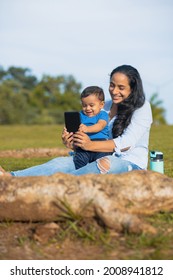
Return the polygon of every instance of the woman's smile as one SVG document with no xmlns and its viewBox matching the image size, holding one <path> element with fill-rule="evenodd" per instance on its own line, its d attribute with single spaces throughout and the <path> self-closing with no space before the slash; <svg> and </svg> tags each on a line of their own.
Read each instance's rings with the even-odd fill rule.
<svg viewBox="0 0 173 280">
<path fill-rule="evenodd" d="M 131 91 L 130 84 L 129 86 L 129 81 L 127 76 L 123 74 L 118 72 L 119 73 L 115 73 L 111 78 L 109 87 L 109 91 L 113 102 L 118 103 L 122 102 L 124 100 L 130 95 Z"/>
</svg>

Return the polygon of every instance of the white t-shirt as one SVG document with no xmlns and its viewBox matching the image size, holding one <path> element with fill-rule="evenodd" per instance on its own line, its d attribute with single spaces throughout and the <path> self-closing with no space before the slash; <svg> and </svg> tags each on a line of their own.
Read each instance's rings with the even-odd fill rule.
<svg viewBox="0 0 173 280">
<path fill-rule="evenodd" d="M 152 122 L 152 115 L 150 103 L 146 100 L 144 104 L 140 109 L 135 110 L 132 116 L 131 121 L 127 128 L 124 131 L 122 135 L 115 138 L 113 140 L 116 146 L 114 155 L 123 159 L 131 162 L 143 169 L 147 169 L 148 159 L 149 134 Z M 116 117 L 110 120 L 109 125 L 109 136 L 112 140 L 112 129 L 113 123 Z M 113 101 L 106 101 L 104 109 L 109 113 Z M 131 148 L 125 152 L 121 152 L 121 150 L 128 147 Z"/>
</svg>

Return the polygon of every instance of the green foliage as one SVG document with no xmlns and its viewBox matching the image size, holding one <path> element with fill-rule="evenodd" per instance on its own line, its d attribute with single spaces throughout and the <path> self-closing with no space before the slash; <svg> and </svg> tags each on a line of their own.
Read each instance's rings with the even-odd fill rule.
<svg viewBox="0 0 173 280">
<path fill-rule="evenodd" d="M 54 77 L 44 74 L 40 81 L 32 74 L 30 69 L 12 66 L 5 70 L 1 66 L 0 69 L 0 124 L 62 124 L 64 121 L 64 111 L 79 111 L 81 108 L 80 95 L 81 87 L 81 83 L 78 83 L 72 75 L 66 76 L 62 75 Z M 154 124 L 160 125 L 161 124 L 166 124 L 165 114 L 165 110 L 162 105 L 162 101 L 158 99 L 158 94 L 156 93 L 151 96 L 150 101 L 152 109 Z"/>
<path fill-rule="evenodd" d="M 31 75 L 31 70 L 27 68 L 15 67 L 12 66 L 11 68 L 10 66 L 6 72 L 1 66 L 0 71 L 0 80 L 3 81 L 16 81 L 20 84 L 22 88 L 28 89 L 32 89 L 36 84 L 37 83 L 37 79 L 35 76 Z"/>
<path fill-rule="evenodd" d="M 71 110 L 79 111 L 81 107 L 80 100 L 80 94 L 81 84 L 77 82 L 72 75 L 66 76 L 62 76 L 53 77 L 44 75 L 39 82 L 36 77 L 32 75 L 30 70 L 27 68 L 11 67 L 10 66 L 6 72 L 1 66 L 0 71 L 0 102 L 1 106 L 0 111 L 0 124 L 61 124 L 65 121 L 63 115 L 64 111 Z"/>
<path fill-rule="evenodd" d="M 166 124 L 165 114 L 165 110 L 162 105 L 163 103 L 163 101 L 158 99 L 158 93 L 155 93 L 151 96 L 150 101 L 151 106 L 152 110 L 153 118 L 153 123 L 157 125 L 164 124 Z"/>
</svg>

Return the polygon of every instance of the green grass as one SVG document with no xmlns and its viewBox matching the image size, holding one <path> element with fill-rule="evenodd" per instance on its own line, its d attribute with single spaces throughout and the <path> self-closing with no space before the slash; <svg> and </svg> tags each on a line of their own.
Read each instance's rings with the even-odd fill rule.
<svg viewBox="0 0 173 280">
<path fill-rule="evenodd" d="M 64 147 L 61 140 L 61 135 L 63 126 L 59 125 L 36 125 L 34 126 L 0 126 L 0 150 L 24 149 L 25 148 L 37 148 L 41 147 L 43 148 Z M 173 178 L 173 126 L 153 126 L 151 130 L 150 139 L 149 150 L 159 150 L 163 152 L 164 158 L 165 174 Z M 32 165 L 40 164 L 48 160 L 47 158 L 20 159 L 6 158 L 2 159 L 1 157 L 0 161 L 0 165 L 4 166 L 5 169 L 9 170 L 13 170 L 25 168 Z"/>
<path fill-rule="evenodd" d="M 168 126 L 164 125 L 166 126 L 153 126 L 151 130 L 150 138 L 150 142 L 149 149 L 152 150 L 158 150 L 163 152 L 164 158 L 165 174 L 171 177 L 173 177 L 173 126 Z"/>
<path fill-rule="evenodd" d="M 64 126 L 56 125 L 48 125 L 40 126 L 42 125 L 27 126 L 18 125 L 14 126 L 0 126 L 0 150 L 16 149 L 31 148 L 36 148 L 43 147 L 41 148 L 47 147 L 45 148 L 54 147 L 63 147 L 63 145 L 61 139 L 61 135 L 63 127 Z"/>
<path fill-rule="evenodd" d="M 116 249 L 119 253 L 119 259 L 152 259 L 173 259 L 173 213 L 159 213 L 152 216 L 153 217 L 146 218 L 157 230 L 157 235 L 143 234 L 139 235 L 125 234 L 119 237 L 112 238 L 108 232 L 101 232 L 98 236 L 98 232 L 92 227 L 88 229 L 88 224 L 83 225 L 82 217 L 76 218 L 74 217 L 68 207 L 68 213 L 71 218 L 67 220 L 65 227 L 58 239 L 65 238 L 68 234 L 72 239 L 72 236 L 76 236 L 77 240 L 79 238 L 85 241 L 88 239 L 95 244 L 98 239 L 103 240 L 99 246 L 106 246 L 105 259 L 109 257 L 109 252 Z M 0 150 L 21 149 L 31 147 L 35 148 L 42 147 L 63 147 L 61 139 L 62 126 L 52 125 L 48 126 L 0 126 Z M 165 174 L 173 178 L 173 126 L 153 126 L 151 130 L 149 149 L 152 150 L 159 150 L 163 152 L 164 156 Z M 24 159 L 0 158 L 0 163 L 5 169 L 12 170 L 20 169 L 46 162 L 50 158 L 36 158 Z M 26 240 L 20 239 L 21 245 Z"/>
<path fill-rule="evenodd" d="M 0 126 L 0 150 L 18 150 L 28 148 L 52 148 L 59 147 L 64 148 L 64 145 L 62 144 L 61 135 L 63 126 L 59 125 L 39 125 L 27 126 L 17 125 L 15 126 Z M 40 164 L 46 162 L 49 158 L 29 158 L 31 159 L 25 158 L 21 159 L 7 158 L 0 158 L 0 165 L 4 167 L 7 170 L 17 170 Z"/>
</svg>

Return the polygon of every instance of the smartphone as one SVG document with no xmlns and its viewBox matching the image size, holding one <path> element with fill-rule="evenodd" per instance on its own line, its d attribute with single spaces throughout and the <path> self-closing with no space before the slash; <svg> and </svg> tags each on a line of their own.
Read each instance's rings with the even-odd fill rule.
<svg viewBox="0 0 173 280">
<path fill-rule="evenodd" d="M 78 130 L 81 123 L 80 118 L 80 113 L 78 112 L 64 112 L 65 125 L 68 132 L 72 132 L 74 133 Z"/>
</svg>

